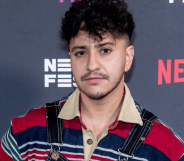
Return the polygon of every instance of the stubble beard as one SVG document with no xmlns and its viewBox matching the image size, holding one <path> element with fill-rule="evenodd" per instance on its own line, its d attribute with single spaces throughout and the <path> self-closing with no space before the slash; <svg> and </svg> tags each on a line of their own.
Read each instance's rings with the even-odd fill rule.
<svg viewBox="0 0 184 161">
<path fill-rule="evenodd" d="M 121 75 L 117 78 L 115 78 L 112 82 L 113 85 L 112 88 L 105 92 L 98 92 L 96 93 L 88 92 L 82 89 L 78 83 L 76 82 L 79 89 L 81 91 L 86 95 L 92 99 L 102 99 L 112 92 L 113 90 L 117 88 L 117 87 L 120 83 L 123 77 L 124 73 L 125 72 L 121 73 Z M 97 84 L 91 84 L 95 86 Z"/>
</svg>

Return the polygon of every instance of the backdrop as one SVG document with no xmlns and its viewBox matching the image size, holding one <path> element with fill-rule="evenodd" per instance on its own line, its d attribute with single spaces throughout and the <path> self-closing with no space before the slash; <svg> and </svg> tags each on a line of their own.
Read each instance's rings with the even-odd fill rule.
<svg viewBox="0 0 184 161">
<path fill-rule="evenodd" d="M 1 56 L 0 61 L 0 139 L 8 129 L 11 123 L 11 118 L 23 115 L 30 109 L 43 106 L 45 103 L 57 100 L 67 95 L 75 89 L 75 83 L 71 71 L 67 45 L 59 37 L 59 31 L 61 24 L 61 18 L 72 2 L 69 0 L 59 1 L 61 0 L 0 0 L 0 52 Z M 126 75 L 126 82 L 131 92 L 134 99 L 143 107 L 151 111 L 167 124 L 171 126 L 183 139 L 184 137 L 184 99 L 183 95 L 184 85 L 184 9 L 184 2 L 180 0 L 126 0 L 129 6 L 129 9 L 133 14 L 135 20 L 136 26 L 132 41 L 135 48 L 135 57 L 132 68 Z"/>
</svg>

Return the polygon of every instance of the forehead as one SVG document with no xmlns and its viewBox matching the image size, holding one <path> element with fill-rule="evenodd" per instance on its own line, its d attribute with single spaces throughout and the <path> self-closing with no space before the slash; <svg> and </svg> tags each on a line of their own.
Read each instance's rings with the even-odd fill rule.
<svg viewBox="0 0 184 161">
<path fill-rule="evenodd" d="M 79 31 L 77 35 L 75 37 L 71 38 L 70 42 L 69 47 L 77 45 L 81 44 L 79 45 L 95 44 L 99 44 L 104 42 L 108 42 L 106 41 L 116 43 L 117 41 L 117 39 L 113 38 L 112 34 L 108 33 L 102 35 L 102 41 L 99 37 L 92 35 L 91 35 L 88 33 L 84 31 Z"/>
</svg>

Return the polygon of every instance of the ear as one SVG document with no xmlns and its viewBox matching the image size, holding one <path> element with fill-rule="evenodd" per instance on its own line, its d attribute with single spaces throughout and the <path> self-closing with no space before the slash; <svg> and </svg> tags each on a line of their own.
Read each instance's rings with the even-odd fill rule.
<svg viewBox="0 0 184 161">
<path fill-rule="evenodd" d="M 125 68 L 125 72 L 128 72 L 131 67 L 133 61 L 134 55 L 134 47 L 131 45 L 127 47 L 126 50 L 126 57 Z"/>
<path fill-rule="evenodd" d="M 68 52 L 69 57 L 70 56 L 70 52 Z"/>
</svg>

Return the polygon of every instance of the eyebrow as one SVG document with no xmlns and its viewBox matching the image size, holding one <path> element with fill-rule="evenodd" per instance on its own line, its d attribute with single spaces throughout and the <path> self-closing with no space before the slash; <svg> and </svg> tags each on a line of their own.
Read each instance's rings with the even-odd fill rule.
<svg viewBox="0 0 184 161">
<path fill-rule="evenodd" d="M 99 48 L 107 45 L 115 46 L 117 44 L 113 42 L 106 42 L 104 43 L 95 45 L 95 48 Z"/>
<path fill-rule="evenodd" d="M 99 48 L 107 45 L 115 46 L 117 44 L 113 42 L 106 42 L 104 43 L 95 45 L 95 48 Z M 72 52 L 78 49 L 85 49 L 88 47 L 84 46 L 74 46 L 71 50 Z"/>
<path fill-rule="evenodd" d="M 76 46 L 71 49 L 72 52 L 78 49 L 85 49 L 87 47 L 83 46 Z"/>
</svg>

